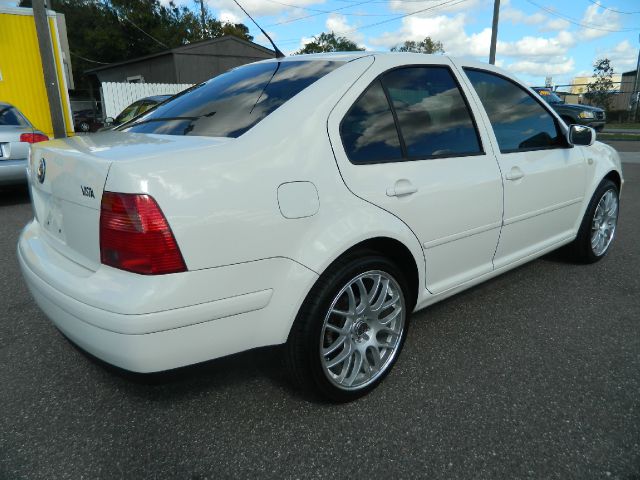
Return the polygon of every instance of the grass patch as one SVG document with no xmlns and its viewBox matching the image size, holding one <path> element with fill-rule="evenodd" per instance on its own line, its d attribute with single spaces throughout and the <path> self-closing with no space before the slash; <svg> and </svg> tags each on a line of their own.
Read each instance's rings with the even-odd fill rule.
<svg viewBox="0 0 640 480">
<path fill-rule="evenodd" d="M 615 123 L 608 123 L 605 128 L 616 129 L 640 129 L 640 123 L 623 123 L 619 124 Z"/>
<path fill-rule="evenodd" d="M 636 134 L 628 133 L 630 134 L 622 133 L 597 133 L 597 140 L 624 141 L 629 141 L 629 140 L 633 141 L 635 140 L 640 141 L 640 134 Z"/>
</svg>

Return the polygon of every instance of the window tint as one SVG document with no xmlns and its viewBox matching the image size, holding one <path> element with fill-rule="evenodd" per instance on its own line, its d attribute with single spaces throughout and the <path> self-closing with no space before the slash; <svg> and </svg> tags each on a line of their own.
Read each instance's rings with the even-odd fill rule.
<svg viewBox="0 0 640 480">
<path fill-rule="evenodd" d="M 193 135 L 223 137 L 237 137 L 241 135 L 298 93 L 344 63 L 332 61 L 286 61 L 249 64 L 227 72 L 193 88 L 150 111 L 121 129 L 132 132 L 180 135 Z"/>
<path fill-rule="evenodd" d="M 346 153 L 352 163 L 371 163 L 402 159 L 402 153 L 397 131 L 391 110 L 380 82 L 377 80 L 369 86 L 365 92 L 351 108 L 341 123 L 341 136 Z"/>
<path fill-rule="evenodd" d="M 9 126 L 29 126 L 28 122 L 22 117 L 14 107 L 5 105 L 0 105 L 0 125 Z"/>
<path fill-rule="evenodd" d="M 388 92 L 396 113 L 402 137 L 405 143 L 407 156 L 412 159 L 418 159 L 439 156 L 451 156 L 476 154 L 481 152 L 480 143 L 470 113 L 459 89 L 449 69 L 445 67 L 409 67 L 391 71 L 384 75 L 382 81 Z"/>
<path fill-rule="evenodd" d="M 475 89 L 489 117 L 500 148 L 503 153 L 516 151 L 564 146 L 564 141 L 553 118 L 527 91 L 506 79 L 491 73 L 470 69 L 464 69 Z"/>
</svg>

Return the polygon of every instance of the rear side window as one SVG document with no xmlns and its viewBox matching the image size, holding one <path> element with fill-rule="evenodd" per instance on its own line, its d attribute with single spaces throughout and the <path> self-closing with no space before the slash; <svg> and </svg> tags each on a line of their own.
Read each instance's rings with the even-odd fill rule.
<svg viewBox="0 0 640 480">
<path fill-rule="evenodd" d="M 392 113 L 380 81 L 376 79 L 367 89 L 364 93 L 352 107 L 341 123 L 341 135 L 344 147 L 351 162 L 356 163 L 376 163 L 401 160 L 403 156 L 397 130 Z"/>
<path fill-rule="evenodd" d="M 492 125 L 500 149 L 502 153 L 561 147 L 565 146 L 563 138 L 552 115 L 527 91 L 506 78 L 484 71 L 464 68 L 466 73 L 478 95 L 486 111 Z"/>
<path fill-rule="evenodd" d="M 326 61 L 293 61 L 289 62 L 272 62 L 251 64 L 229 71 L 193 88 L 152 110 L 121 129 L 127 132 L 222 137 L 238 137 L 255 125 L 291 98 L 325 75 L 340 66 L 344 62 Z"/>
<path fill-rule="evenodd" d="M 395 111 L 406 149 L 406 154 L 409 159 L 419 159 L 443 156 L 457 156 L 477 154 L 481 151 L 479 139 L 469 111 L 460 91 L 449 69 L 445 67 L 413 67 L 394 70 L 385 74 L 382 81 L 387 90 Z"/>
<path fill-rule="evenodd" d="M 340 133 L 347 156 L 352 163 L 360 164 L 483 154 L 477 131 L 467 104 L 451 72 L 447 67 L 433 66 L 413 66 L 390 70 L 373 82 L 351 108 L 341 123 Z"/>
<path fill-rule="evenodd" d="M 0 105 L 0 126 L 23 126 L 27 127 L 30 125 L 14 107 L 5 105 L 5 106 Z"/>
</svg>

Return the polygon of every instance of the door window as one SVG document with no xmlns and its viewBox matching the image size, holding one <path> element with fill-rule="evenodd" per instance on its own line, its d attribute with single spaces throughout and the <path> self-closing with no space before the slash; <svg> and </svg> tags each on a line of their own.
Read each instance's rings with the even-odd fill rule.
<svg viewBox="0 0 640 480">
<path fill-rule="evenodd" d="M 485 109 L 493 128 L 500 149 L 502 153 L 564 147 L 566 144 L 554 118 L 530 93 L 510 80 L 495 74 L 475 69 L 465 68 L 466 73 L 478 95 Z"/>
<path fill-rule="evenodd" d="M 373 82 L 351 108 L 341 123 L 340 132 L 345 150 L 350 161 L 355 164 L 376 163 L 483 154 L 480 139 L 469 108 L 449 68 L 437 66 L 398 68 L 387 72 Z"/>
<path fill-rule="evenodd" d="M 393 70 L 384 75 L 382 81 L 389 94 L 404 142 L 408 159 L 421 159 L 445 156 L 456 156 L 481 154 L 480 142 L 468 108 L 460 90 L 448 67 L 410 67 Z"/>
</svg>

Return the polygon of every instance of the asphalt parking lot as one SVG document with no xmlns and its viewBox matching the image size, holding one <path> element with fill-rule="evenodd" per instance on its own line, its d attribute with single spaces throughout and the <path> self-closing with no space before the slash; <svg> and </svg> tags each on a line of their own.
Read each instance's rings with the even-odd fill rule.
<svg viewBox="0 0 640 480">
<path fill-rule="evenodd" d="M 128 375 L 90 359 L 72 345 L 52 326 L 31 300 L 15 259 L 15 246 L 20 230 L 31 216 L 28 193 L 23 189 L 0 190 L 0 284 L 3 296 L 0 312 L 0 479 L 233 478 L 337 478 L 640 479 L 640 191 L 640 152 L 637 163 L 624 164 L 625 182 L 617 241 L 606 260 L 591 266 L 573 265 L 556 252 L 416 314 L 402 355 L 393 372 L 375 392 L 358 402 L 340 406 L 318 403 L 290 388 L 279 362 L 278 348 L 259 349 L 159 376 Z"/>
</svg>

